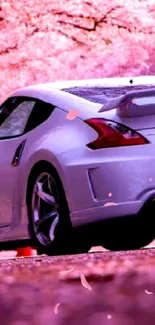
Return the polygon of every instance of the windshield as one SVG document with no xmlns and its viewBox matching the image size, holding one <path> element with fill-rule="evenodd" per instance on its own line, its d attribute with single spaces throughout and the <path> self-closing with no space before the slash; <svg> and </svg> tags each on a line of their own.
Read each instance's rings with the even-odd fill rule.
<svg viewBox="0 0 155 325">
<path fill-rule="evenodd" d="M 104 104 L 105 100 L 105 96 L 112 98 L 123 95 L 130 91 L 132 91 L 148 89 L 154 88 L 155 90 L 155 85 L 137 85 L 139 86 L 129 85 L 131 86 L 109 87 L 100 86 L 88 87 L 89 86 L 83 87 L 85 86 L 68 88 L 61 89 L 64 91 L 78 96 L 88 100 L 92 102 L 103 104 Z"/>
</svg>

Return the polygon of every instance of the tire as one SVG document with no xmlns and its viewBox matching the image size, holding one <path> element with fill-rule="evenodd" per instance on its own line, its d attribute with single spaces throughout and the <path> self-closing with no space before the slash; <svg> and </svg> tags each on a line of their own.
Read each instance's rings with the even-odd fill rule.
<svg viewBox="0 0 155 325">
<path fill-rule="evenodd" d="M 30 236 L 37 250 L 38 254 L 55 255 L 61 255 L 83 253 L 87 252 L 89 248 L 88 242 L 82 241 L 76 236 L 76 232 L 73 228 L 70 219 L 68 206 L 64 190 L 60 179 L 54 167 L 47 163 L 43 163 L 33 170 L 28 183 L 27 194 L 27 201 L 29 224 L 29 230 Z M 50 203 L 52 202 L 51 197 L 55 199 L 55 203 Z M 50 195 L 50 197 L 44 197 L 45 193 Z M 46 199 L 46 202 L 42 199 Z"/>
<path fill-rule="evenodd" d="M 153 217 L 155 207 L 153 202 L 152 206 L 149 201 L 149 205 L 147 202 L 144 207 L 137 216 L 133 216 L 117 218 L 110 220 L 105 221 L 102 227 L 103 231 L 101 236 L 100 232 L 100 244 L 109 250 L 114 251 L 119 251 L 134 250 L 139 249 L 148 245 L 154 240 L 155 236 L 154 228 L 155 224 L 154 215 Z"/>
</svg>

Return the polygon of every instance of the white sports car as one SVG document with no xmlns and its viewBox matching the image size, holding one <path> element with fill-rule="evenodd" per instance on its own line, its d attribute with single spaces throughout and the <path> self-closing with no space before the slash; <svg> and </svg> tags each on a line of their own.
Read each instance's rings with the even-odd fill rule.
<svg viewBox="0 0 155 325">
<path fill-rule="evenodd" d="M 111 250 L 136 249 L 149 244 L 155 237 L 155 77 L 136 77 L 130 82 L 129 78 L 103 79 L 51 83 L 35 85 L 14 91 L 0 107 L 0 237 L 1 249 L 12 247 L 28 240 L 37 247 L 38 252 L 50 255 L 86 252 L 92 245 L 101 245 Z"/>
</svg>

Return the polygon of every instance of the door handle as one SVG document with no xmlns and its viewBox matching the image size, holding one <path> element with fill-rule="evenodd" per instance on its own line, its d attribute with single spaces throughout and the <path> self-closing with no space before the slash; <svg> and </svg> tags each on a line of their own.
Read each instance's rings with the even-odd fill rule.
<svg viewBox="0 0 155 325">
<path fill-rule="evenodd" d="M 27 139 L 23 140 L 17 148 L 14 155 L 11 165 L 15 167 L 19 165 L 22 154 L 25 146 L 26 140 Z"/>
</svg>

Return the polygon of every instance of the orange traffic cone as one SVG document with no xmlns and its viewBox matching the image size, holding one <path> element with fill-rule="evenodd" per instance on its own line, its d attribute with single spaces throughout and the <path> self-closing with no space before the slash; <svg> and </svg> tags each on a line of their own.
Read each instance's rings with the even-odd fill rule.
<svg viewBox="0 0 155 325">
<path fill-rule="evenodd" d="M 24 247 L 22 248 L 17 248 L 16 250 L 17 254 L 16 252 L 16 257 L 26 257 L 34 255 L 33 254 L 32 248 L 30 247 Z"/>
</svg>

